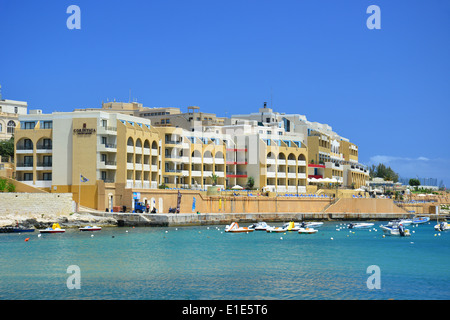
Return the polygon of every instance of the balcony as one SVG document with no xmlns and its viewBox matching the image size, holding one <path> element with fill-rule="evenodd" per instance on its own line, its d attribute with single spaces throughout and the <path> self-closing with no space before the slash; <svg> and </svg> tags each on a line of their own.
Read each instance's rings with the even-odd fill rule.
<svg viewBox="0 0 450 320">
<path fill-rule="evenodd" d="M 246 178 L 247 176 L 247 172 L 236 171 L 235 173 L 227 173 L 226 176 L 228 178 Z"/>
<path fill-rule="evenodd" d="M 287 160 L 287 164 L 291 166 L 295 166 L 296 164 L 296 160 Z"/>
<path fill-rule="evenodd" d="M 52 163 L 50 162 L 38 162 L 36 168 L 36 170 L 51 170 L 52 168 Z"/>
<path fill-rule="evenodd" d="M 299 160 L 298 162 L 298 166 L 306 166 L 306 161 L 304 160 Z"/>
<path fill-rule="evenodd" d="M 192 157 L 191 159 L 192 163 L 194 163 L 201 164 L 202 162 L 202 161 L 201 157 Z"/>
<path fill-rule="evenodd" d="M 16 171 L 22 170 L 23 171 L 32 171 L 33 169 L 33 163 L 22 163 L 18 162 L 17 164 L 16 162 Z"/>
<path fill-rule="evenodd" d="M 16 153 L 19 154 L 32 154 L 33 152 L 33 148 L 34 147 L 30 146 L 17 145 L 16 148 Z"/>
</svg>

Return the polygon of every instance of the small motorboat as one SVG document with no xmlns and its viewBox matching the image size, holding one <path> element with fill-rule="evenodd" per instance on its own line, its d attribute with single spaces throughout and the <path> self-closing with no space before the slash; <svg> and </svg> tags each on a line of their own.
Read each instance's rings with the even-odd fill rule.
<svg viewBox="0 0 450 320">
<path fill-rule="evenodd" d="M 268 226 L 270 227 L 266 228 L 266 232 L 273 233 L 283 233 L 287 231 L 287 227 L 282 227 L 284 226 L 279 227 L 271 226 L 272 227 Z"/>
<path fill-rule="evenodd" d="M 265 231 L 267 227 L 269 227 L 266 222 L 259 222 L 255 224 L 249 226 L 248 228 L 250 228 L 256 231 Z"/>
<path fill-rule="evenodd" d="M 305 227 L 312 228 L 318 228 L 322 226 L 323 224 L 323 222 L 303 222 L 305 226 Z"/>
<path fill-rule="evenodd" d="M 54 223 L 52 226 L 42 230 L 40 230 L 40 233 L 64 233 L 65 231 L 65 229 L 62 229 L 58 223 Z"/>
<path fill-rule="evenodd" d="M 411 236 L 410 231 L 409 229 L 405 229 L 404 225 L 398 222 L 399 223 L 392 222 L 392 221 L 387 225 L 380 225 L 380 226 L 385 234 L 387 235 L 396 236 Z"/>
<path fill-rule="evenodd" d="M 348 226 L 349 229 L 366 229 L 370 228 L 375 224 L 373 223 L 350 223 Z"/>
<path fill-rule="evenodd" d="M 82 231 L 101 231 L 102 228 L 97 226 L 86 226 L 84 227 L 80 227 L 79 230 Z"/>
<path fill-rule="evenodd" d="M 227 225 L 225 228 L 225 232 L 237 233 L 248 232 L 252 232 L 255 230 L 247 227 L 239 227 L 238 223 L 237 222 L 233 222 L 231 225 Z"/>
<path fill-rule="evenodd" d="M 298 233 L 301 234 L 313 234 L 318 232 L 318 230 L 313 228 L 307 227 L 305 228 L 299 228 Z"/>
<path fill-rule="evenodd" d="M 429 221 L 430 221 L 430 217 L 415 217 L 412 221 L 413 224 L 420 224 L 425 223 Z"/>
<path fill-rule="evenodd" d="M 407 226 L 411 225 L 413 221 L 410 219 L 402 219 L 400 220 L 400 224 L 404 225 L 402 226 Z"/>
<path fill-rule="evenodd" d="M 0 229 L 0 233 L 18 233 L 29 232 L 33 232 L 35 231 L 34 227 L 33 229 L 31 229 L 20 227 L 3 227 L 1 228 Z"/>
<path fill-rule="evenodd" d="M 435 225 L 434 228 L 437 231 L 446 231 L 450 230 L 450 224 L 447 222 L 443 222 L 445 221 L 441 222 Z"/>
</svg>

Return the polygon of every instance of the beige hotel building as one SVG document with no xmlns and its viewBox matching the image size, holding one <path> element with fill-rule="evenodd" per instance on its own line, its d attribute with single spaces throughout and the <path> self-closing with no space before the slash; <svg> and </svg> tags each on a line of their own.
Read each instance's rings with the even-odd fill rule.
<svg viewBox="0 0 450 320">
<path fill-rule="evenodd" d="M 139 192 L 143 201 L 147 194 L 161 186 L 202 190 L 214 184 L 221 188 L 230 188 L 237 185 L 245 187 L 250 176 L 255 180 L 254 189 L 279 193 L 306 193 L 309 180 L 312 176 L 337 178 L 342 185 L 351 185 L 358 187 L 365 184 L 368 174 L 358 162 L 357 147 L 334 134 L 335 142 L 325 143 L 330 136 L 321 132 L 319 127 L 315 132 L 306 129 L 315 127 L 297 116 L 277 114 L 268 108 L 261 108 L 257 114 L 232 116 L 228 118 L 221 118 L 209 113 L 200 113 L 199 107 L 189 107 L 187 113 L 181 113 L 178 108 L 144 108 L 140 103 L 104 103 L 100 109 L 82 109 L 71 112 L 55 112 L 51 114 L 28 114 L 19 116 L 19 122 L 15 129 L 15 147 L 16 179 L 32 186 L 51 192 L 72 192 L 74 201 L 84 206 L 100 210 L 111 209 L 118 206 L 132 207 L 133 193 Z"/>
</svg>

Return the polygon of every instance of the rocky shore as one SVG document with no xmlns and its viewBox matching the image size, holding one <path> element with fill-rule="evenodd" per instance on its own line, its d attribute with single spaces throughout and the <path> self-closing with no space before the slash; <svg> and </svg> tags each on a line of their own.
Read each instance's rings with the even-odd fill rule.
<svg viewBox="0 0 450 320">
<path fill-rule="evenodd" d="M 30 228 L 43 229 L 52 226 L 53 223 L 58 223 L 63 228 L 77 228 L 81 226 L 94 225 L 103 227 L 112 226 L 118 226 L 117 220 L 112 217 L 107 217 L 97 216 L 87 213 L 73 213 L 73 214 L 61 216 L 51 215 L 33 215 L 27 214 L 22 216 L 18 215 L 8 215 L 0 216 L 0 227 L 11 227 L 20 226 L 26 228 Z"/>
</svg>

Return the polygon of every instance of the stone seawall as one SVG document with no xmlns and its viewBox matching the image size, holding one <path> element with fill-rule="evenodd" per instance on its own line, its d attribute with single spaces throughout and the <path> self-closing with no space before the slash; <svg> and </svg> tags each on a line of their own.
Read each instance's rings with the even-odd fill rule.
<svg viewBox="0 0 450 320">
<path fill-rule="evenodd" d="M 0 193 L 0 216 L 5 216 L 16 215 L 19 217 L 32 217 L 44 215 L 52 215 L 56 216 L 67 215 L 74 212 L 73 202 L 71 193 Z"/>
</svg>

